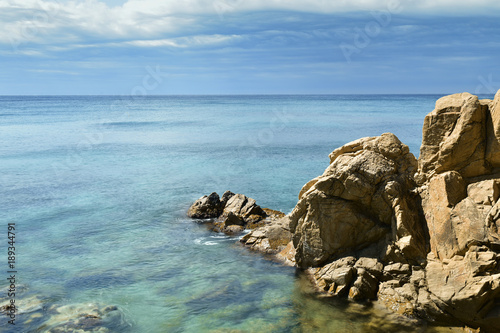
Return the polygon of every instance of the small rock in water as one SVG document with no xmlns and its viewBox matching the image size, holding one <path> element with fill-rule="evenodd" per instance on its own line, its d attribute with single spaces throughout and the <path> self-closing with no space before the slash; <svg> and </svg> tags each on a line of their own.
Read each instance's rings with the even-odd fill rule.
<svg viewBox="0 0 500 333">
<path fill-rule="evenodd" d="M 208 196 L 204 196 L 197 200 L 195 202 L 188 210 L 187 215 L 192 218 L 202 219 L 215 218 L 219 217 L 222 212 L 223 206 L 220 201 L 218 193 L 213 192 Z"/>
</svg>

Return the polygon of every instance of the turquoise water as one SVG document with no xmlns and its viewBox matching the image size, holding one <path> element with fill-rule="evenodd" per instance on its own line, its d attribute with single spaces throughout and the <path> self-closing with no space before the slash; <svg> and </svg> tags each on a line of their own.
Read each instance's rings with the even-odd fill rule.
<svg viewBox="0 0 500 333">
<path fill-rule="evenodd" d="M 39 332 L 51 314 L 49 307 L 85 303 L 116 305 L 122 314 L 120 321 L 108 327 L 111 331 L 146 332 L 288 332 L 331 331 L 334 326 L 340 332 L 357 331 L 373 318 L 347 312 L 344 304 L 320 301 L 306 292 L 299 274 L 292 268 L 284 267 L 240 246 L 236 238 L 212 233 L 184 216 L 192 201 L 205 194 L 229 190 L 253 197 L 262 206 L 290 212 L 296 203 L 299 190 L 309 180 L 322 173 L 328 164 L 328 155 L 333 149 L 360 137 L 393 132 L 418 156 L 423 118 L 433 108 L 437 95 L 389 95 L 353 96 L 149 96 L 134 99 L 114 96 L 0 97 L 0 235 L 4 235 L 0 259 L 0 287 L 7 287 L 7 223 L 16 223 L 16 246 L 17 284 L 23 287 L 16 298 L 40 297 L 43 305 L 28 314 L 18 315 L 15 331 L 2 316 L 0 326 L 5 331 Z"/>
</svg>

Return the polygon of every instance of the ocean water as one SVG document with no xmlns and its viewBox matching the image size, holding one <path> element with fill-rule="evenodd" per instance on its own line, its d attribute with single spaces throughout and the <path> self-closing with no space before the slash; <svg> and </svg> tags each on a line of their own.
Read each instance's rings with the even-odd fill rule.
<svg viewBox="0 0 500 333">
<path fill-rule="evenodd" d="M 322 173 L 329 163 L 328 154 L 334 149 L 357 138 L 393 132 L 418 156 L 423 119 L 440 95 L 322 95 L 318 96 L 150 96 L 131 98 L 115 96 L 62 96 L 0 97 L 0 251 L 0 287 L 8 288 L 7 246 L 7 223 L 15 223 L 16 302 L 28 304 L 26 313 L 17 313 L 15 328 L 1 315 L 0 330 L 7 332 L 43 332 L 57 324 L 56 308 L 76 304 L 116 305 L 120 315 L 105 325 L 112 332 L 376 332 L 390 324 L 390 319 L 372 311 L 369 306 L 354 306 L 342 301 L 319 299 L 311 293 L 303 276 L 293 268 L 282 266 L 242 247 L 237 238 L 214 233 L 184 216 L 190 204 L 204 194 L 229 190 L 251 196 L 262 206 L 289 212 L 294 208 L 300 189 L 306 182 Z M 4 291 L 0 299 L 7 299 Z"/>
</svg>

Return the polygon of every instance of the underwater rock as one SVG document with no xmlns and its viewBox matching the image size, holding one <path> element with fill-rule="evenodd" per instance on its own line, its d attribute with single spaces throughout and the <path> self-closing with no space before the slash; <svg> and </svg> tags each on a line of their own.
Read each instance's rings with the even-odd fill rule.
<svg viewBox="0 0 500 333">
<path fill-rule="evenodd" d="M 52 316 L 40 327 L 47 332 L 53 333 L 72 332 L 82 332 L 102 333 L 123 331 L 131 325 L 124 320 L 124 314 L 115 306 L 95 304 L 96 303 L 84 303 L 80 304 L 72 304 L 61 306 L 54 305 L 49 308 L 47 312 Z"/>
</svg>

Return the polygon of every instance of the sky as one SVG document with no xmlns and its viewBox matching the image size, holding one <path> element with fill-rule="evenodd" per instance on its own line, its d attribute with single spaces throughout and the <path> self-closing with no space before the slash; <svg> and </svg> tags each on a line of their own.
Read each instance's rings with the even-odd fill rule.
<svg viewBox="0 0 500 333">
<path fill-rule="evenodd" d="M 496 0 L 329 0 L 92 0 L 80 1 L 52 0 L 0 0 L 0 95 L 111 95 L 230 94 L 324 94 L 451 93 L 467 91 L 476 94 L 494 94 L 500 87 L 500 2 Z"/>
</svg>

